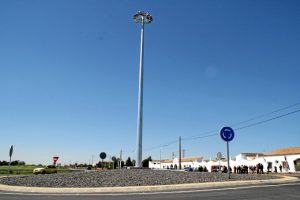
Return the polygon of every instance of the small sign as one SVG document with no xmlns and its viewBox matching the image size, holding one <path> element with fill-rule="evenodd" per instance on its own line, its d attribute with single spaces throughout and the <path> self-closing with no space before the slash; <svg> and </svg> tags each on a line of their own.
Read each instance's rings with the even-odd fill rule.
<svg viewBox="0 0 300 200">
<path fill-rule="evenodd" d="M 13 146 L 12 144 L 9 152 L 9 156 L 11 157 L 13 153 Z"/>
<path fill-rule="evenodd" d="M 53 159 L 55 165 L 58 160 L 60 158 L 58 156 L 54 156 Z"/>
<path fill-rule="evenodd" d="M 101 152 L 100 155 L 100 157 L 102 160 L 106 158 L 106 153 L 105 152 Z"/>
<path fill-rule="evenodd" d="M 220 135 L 223 140 L 227 142 L 229 142 L 233 140 L 234 136 L 234 132 L 232 128 L 230 127 L 223 127 L 220 131 Z"/>
</svg>

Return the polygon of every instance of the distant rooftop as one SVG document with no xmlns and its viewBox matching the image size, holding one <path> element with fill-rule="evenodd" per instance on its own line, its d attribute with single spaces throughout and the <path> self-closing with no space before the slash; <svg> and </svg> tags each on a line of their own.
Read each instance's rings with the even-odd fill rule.
<svg viewBox="0 0 300 200">
<path fill-rule="evenodd" d="M 202 160 L 202 157 L 184 157 L 186 158 L 181 158 L 181 162 L 189 162 L 198 161 Z M 169 159 L 165 160 L 161 160 L 162 163 L 172 163 L 175 161 L 172 159 Z M 160 160 L 154 160 L 151 162 L 160 162 Z M 176 159 L 178 159 L 177 157 Z"/>
<path fill-rule="evenodd" d="M 255 156 L 259 155 L 260 156 L 265 155 L 262 153 L 241 153 L 241 154 L 251 157 L 251 156 Z"/>
<path fill-rule="evenodd" d="M 265 153 L 263 154 L 267 156 L 276 155 L 285 155 L 296 154 L 300 154 L 300 147 L 290 147 L 286 148 L 282 148 L 274 150 L 270 152 Z"/>
</svg>

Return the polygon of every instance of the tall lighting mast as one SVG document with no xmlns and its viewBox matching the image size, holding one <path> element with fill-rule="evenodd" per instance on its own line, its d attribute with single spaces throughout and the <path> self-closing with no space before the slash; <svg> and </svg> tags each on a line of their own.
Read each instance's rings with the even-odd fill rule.
<svg viewBox="0 0 300 200">
<path fill-rule="evenodd" d="M 133 16 L 135 22 L 137 23 L 141 23 L 141 40 L 140 53 L 139 74 L 139 79 L 138 100 L 138 109 L 137 130 L 137 145 L 136 150 L 137 154 L 136 161 L 136 167 L 141 167 L 142 159 L 142 136 L 143 116 L 143 60 L 144 52 L 143 54 L 144 46 L 144 24 L 148 24 L 152 22 L 153 20 L 152 16 L 147 12 L 139 11 Z"/>
</svg>

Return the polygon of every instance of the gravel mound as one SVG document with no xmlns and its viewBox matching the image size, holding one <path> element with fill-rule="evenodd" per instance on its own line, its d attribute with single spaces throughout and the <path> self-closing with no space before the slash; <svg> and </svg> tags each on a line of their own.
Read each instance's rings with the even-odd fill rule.
<svg viewBox="0 0 300 200">
<path fill-rule="evenodd" d="M 79 172 L 55 174 L 43 175 L 36 175 L 0 178 L 0 184 L 19 186 L 48 187 L 103 187 L 126 186 L 134 186 L 157 185 L 164 185 L 175 184 L 192 183 L 211 182 L 228 181 L 227 175 L 228 174 L 195 172 L 171 171 L 142 169 L 124 169 L 120 170 L 100 171 Z M 230 181 L 243 180 L 257 180 L 279 178 L 271 175 L 251 174 L 231 174 L 231 178 Z"/>
</svg>

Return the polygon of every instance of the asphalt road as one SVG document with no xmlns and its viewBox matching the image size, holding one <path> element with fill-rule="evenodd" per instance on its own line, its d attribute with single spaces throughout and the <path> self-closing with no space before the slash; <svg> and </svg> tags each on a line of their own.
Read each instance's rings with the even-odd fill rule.
<svg viewBox="0 0 300 200">
<path fill-rule="evenodd" d="M 295 183 L 271 185 L 249 186 L 237 187 L 210 189 L 193 190 L 185 191 L 175 191 L 152 193 L 130 194 L 94 194 L 82 195 L 42 194 L 21 194 L 2 192 L 0 190 L 0 199 L 3 200 L 97 200 L 141 200 L 156 200 L 160 199 L 167 200 L 195 200 L 193 199 L 220 200 L 232 199 L 247 200 L 259 199 L 270 200 L 280 200 L 284 199 L 293 200 L 300 200 L 300 182 Z"/>
</svg>

